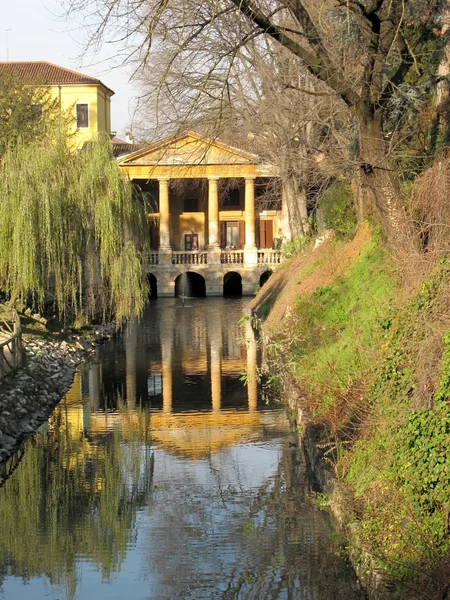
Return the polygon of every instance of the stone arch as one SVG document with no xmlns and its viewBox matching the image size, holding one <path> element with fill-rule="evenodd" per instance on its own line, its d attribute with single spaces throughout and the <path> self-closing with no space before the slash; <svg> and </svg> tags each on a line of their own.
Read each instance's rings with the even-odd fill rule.
<svg viewBox="0 0 450 600">
<path fill-rule="evenodd" d="M 273 271 L 269 269 L 269 270 L 264 271 L 261 275 L 259 281 L 259 286 L 261 287 L 267 282 L 271 275 L 272 275 Z"/>
<path fill-rule="evenodd" d="M 242 276 L 238 272 L 232 271 L 227 273 L 226 273 L 223 279 L 223 296 L 227 296 L 242 297 Z"/>
<path fill-rule="evenodd" d="M 206 297 L 206 282 L 204 276 L 192 271 L 185 271 L 176 277 L 175 282 L 175 297 Z"/>
<path fill-rule="evenodd" d="M 149 273 L 148 275 L 149 289 L 150 287 L 149 293 L 149 297 L 152 301 L 153 300 L 157 299 L 158 295 L 157 290 L 157 280 L 156 276 L 152 273 Z"/>
</svg>

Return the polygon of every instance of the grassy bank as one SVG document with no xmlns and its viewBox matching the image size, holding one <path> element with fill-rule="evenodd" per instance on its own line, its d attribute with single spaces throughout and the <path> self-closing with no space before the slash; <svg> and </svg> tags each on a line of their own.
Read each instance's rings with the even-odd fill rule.
<svg viewBox="0 0 450 600">
<path fill-rule="evenodd" d="M 272 277 L 252 304 L 266 317 L 263 327 L 274 370 L 294 383 L 302 411 L 312 422 L 323 426 L 322 448 L 325 460 L 332 465 L 338 481 L 331 500 L 341 517 L 355 561 L 360 563 L 361 571 L 374 570 L 391 585 L 390 598 L 445 598 L 450 580 L 448 573 L 450 494 L 450 413 L 448 401 L 450 394 L 450 332 L 449 312 L 450 262 L 440 261 L 430 279 L 415 293 L 406 297 L 397 285 L 396 272 L 376 233 L 363 226 L 351 242 L 328 241 L 322 246 L 295 259 Z"/>
</svg>

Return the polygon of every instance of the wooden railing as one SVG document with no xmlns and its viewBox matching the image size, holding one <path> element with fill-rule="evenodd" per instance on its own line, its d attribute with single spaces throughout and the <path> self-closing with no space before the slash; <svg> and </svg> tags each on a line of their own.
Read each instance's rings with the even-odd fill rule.
<svg viewBox="0 0 450 600">
<path fill-rule="evenodd" d="M 0 379 L 2 379 L 10 373 L 17 369 L 22 362 L 23 348 L 20 320 L 19 316 L 16 311 L 6 308 L 0 314 Z"/>
<path fill-rule="evenodd" d="M 240 250 L 223 250 L 221 254 L 221 264 L 244 264 L 244 252 Z"/>
<path fill-rule="evenodd" d="M 267 249 L 262 250 L 258 250 L 258 265 L 262 265 L 266 264 L 270 265 L 279 264 L 281 261 L 281 252 L 277 250 Z"/>
<path fill-rule="evenodd" d="M 207 253 L 199 251 L 173 251 L 172 256 L 172 264 L 181 265 L 200 265 L 198 264 L 207 265 Z"/>
</svg>

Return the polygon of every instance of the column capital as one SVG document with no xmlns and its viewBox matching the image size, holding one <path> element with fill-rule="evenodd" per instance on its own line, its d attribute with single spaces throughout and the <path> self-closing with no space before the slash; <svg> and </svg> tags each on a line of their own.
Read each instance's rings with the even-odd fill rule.
<svg viewBox="0 0 450 600">
<path fill-rule="evenodd" d="M 249 182 L 254 182 L 256 178 L 256 176 L 248 176 L 244 177 L 245 182 L 249 181 L 247 182 L 251 183 Z"/>
<path fill-rule="evenodd" d="M 217 181 L 221 178 L 218 176 L 212 176 L 208 175 L 207 177 L 208 181 Z"/>
<path fill-rule="evenodd" d="M 158 177 L 157 180 L 162 183 L 168 182 L 172 179 L 169 177 Z"/>
</svg>

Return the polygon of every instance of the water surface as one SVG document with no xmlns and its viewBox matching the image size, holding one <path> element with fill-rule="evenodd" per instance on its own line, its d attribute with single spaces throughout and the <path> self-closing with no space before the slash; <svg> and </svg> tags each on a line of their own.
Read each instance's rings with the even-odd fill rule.
<svg viewBox="0 0 450 600">
<path fill-rule="evenodd" d="M 281 405 L 268 406 L 260 399 L 255 376 L 258 351 L 250 329 L 239 325 L 245 301 L 221 299 L 190 300 L 184 307 L 178 299 L 161 299 L 153 303 L 142 320 L 129 326 L 127 332 L 98 350 L 95 360 L 81 369 L 72 388 L 50 419 L 26 445 L 12 473 L 0 490 L 0 599 L 160 600 L 167 599 L 254 599 L 349 600 L 363 598 L 351 570 L 340 555 L 341 549 L 326 517 L 310 500 L 311 485 L 304 458 Z M 250 374 L 247 387 L 240 379 L 243 370 Z"/>
</svg>

